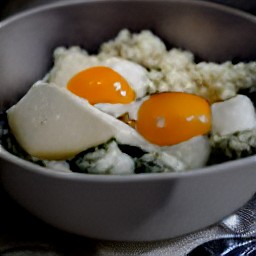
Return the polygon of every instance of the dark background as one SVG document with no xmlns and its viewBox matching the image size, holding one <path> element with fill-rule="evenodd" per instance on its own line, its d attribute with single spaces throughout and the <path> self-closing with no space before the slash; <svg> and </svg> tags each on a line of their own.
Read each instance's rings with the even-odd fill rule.
<svg viewBox="0 0 256 256">
<path fill-rule="evenodd" d="M 60 2 L 63 0 L 0 0 L 0 21 L 8 16 L 20 11 L 40 5 L 55 2 Z M 256 0 L 200 0 L 202 1 L 206 1 L 224 4 L 228 6 L 229 6 L 240 9 L 253 14 L 256 14 Z M 73 0 L 68 0 L 71 1 Z"/>
</svg>

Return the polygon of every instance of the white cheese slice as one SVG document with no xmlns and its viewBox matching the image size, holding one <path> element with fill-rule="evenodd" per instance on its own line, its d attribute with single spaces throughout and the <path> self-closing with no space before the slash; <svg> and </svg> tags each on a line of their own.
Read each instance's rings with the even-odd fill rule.
<svg viewBox="0 0 256 256">
<path fill-rule="evenodd" d="M 222 135 L 232 134 L 232 133 L 249 129 L 252 129 L 256 127 L 256 119 L 255 110 L 252 102 L 247 96 L 243 95 L 238 95 L 230 99 L 222 102 L 215 103 L 211 106 L 212 114 L 212 132 Z"/>
<path fill-rule="evenodd" d="M 151 145 L 145 140 L 132 128 L 117 119 L 102 112 L 91 105 L 87 101 L 76 96 L 67 90 L 51 84 L 44 83 L 40 81 L 35 84 L 21 100 L 7 111 L 9 125 L 14 135 L 21 146 L 31 155 L 41 159 L 53 160 L 66 159 L 75 155 L 89 148 L 104 143 L 111 138 L 115 137 L 120 143 L 138 146 L 147 151 L 155 150 L 155 146 Z"/>
</svg>

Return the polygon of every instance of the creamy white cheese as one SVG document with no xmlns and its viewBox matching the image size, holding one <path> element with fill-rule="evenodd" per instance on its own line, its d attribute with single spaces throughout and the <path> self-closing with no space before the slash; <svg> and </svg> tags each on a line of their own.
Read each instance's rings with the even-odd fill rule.
<svg viewBox="0 0 256 256">
<path fill-rule="evenodd" d="M 211 106 L 212 114 L 212 133 L 223 135 L 231 134 L 238 131 L 242 131 L 252 129 L 256 127 L 256 119 L 255 110 L 252 102 L 247 96 L 243 95 L 238 95 L 230 99 L 222 102 L 215 103 Z"/>
<path fill-rule="evenodd" d="M 41 159 L 66 159 L 75 155 L 89 148 L 104 143 L 111 138 L 115 138 L 119 143 L 132 145 L 140 147 L 147 151 L 152 151 L 157 150 L 157 146 L 151 145 L 132 128 L 124 123 L 109 115 L 102 112 L 88 103 L 88 101 L 80 98 L 63 88 L 50 84 L 45 83 L 38 81 L 19 102 L 7 111 L 9 125 L 19 144 L 30 154 Z"/>
</svg>

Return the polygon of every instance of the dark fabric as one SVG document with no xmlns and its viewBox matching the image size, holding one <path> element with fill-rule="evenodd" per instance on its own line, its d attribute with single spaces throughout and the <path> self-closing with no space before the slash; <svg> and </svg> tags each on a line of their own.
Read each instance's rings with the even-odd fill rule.
<svg viewBox="0 0 256 256">
<path fill-rule="evenodd" d="M 0 188 L 0 200 L 1 204 L 0 213 L 0 255 L 18 255 L 16 256 L 22 255 L 26 256 L 33 255 L 33 256 L 40 255 L 45 256 L 43 255 L 74 256 L 86 255 L 84 253 L 85 251 L 87 255 L 93 255 L 95 242 L 94 241 L 63 232 L 50 226 L 33 216 L 15 202 Z"/>
<path fill-rule="evenodd" d="M 198 256 L 196 255 L 205 256 L 217 256 L 215 255 L 224 256 L 255 256 L 256 254 L 256 238 L 229 238 L 225 239 L 219 239 L 207 242 L 208 243 L 203 244 L 195 249 L 190 253 L 189 252 L 188 256 Z"/>
</svg>

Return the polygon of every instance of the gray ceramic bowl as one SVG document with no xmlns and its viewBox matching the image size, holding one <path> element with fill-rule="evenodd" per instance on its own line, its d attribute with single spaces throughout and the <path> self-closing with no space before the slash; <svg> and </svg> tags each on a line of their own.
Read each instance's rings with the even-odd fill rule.
<svg viewBox="0 0 256 256">
<path fill-rule="evenodd" d="M 98 176 L 74 173 L 68 174 L 43 168 L 19 159 L 0 148 L 1 168 L 0 177 L 3 186 L 15 200 L 32 213 L 51 225 L 70 232 L 94 238 L 111 240 L 144 241 L 165 239 L 177 236 L 203 228 L 220 220 L 243 205 L 256 192 L 256 171 L 255 166 L 256 158 L 252 157 L 185 173 L 153 174 L 134 175 L 122 177 L 116 176 Z M 52 49 L 60 45 L 80 45 L 90 50 L 95 50 L 102 42 L 114 37 L 121 28 L 128 28 L 135 32 L 144 29 L 151 29 L 171 45 L 189 49 L 201 58 L 208 60 L 221 61 L 234 59 L 247 60 L 256 60 L 256 21 L 255 17 L 224 7 L 204 2 L 186 1 L 120 1 L 84 1 L 53 5 L 27 12 L 0 23 L 0 106 L 2 110 L 13 104 L 26 92 L 33 82 L 41 78 L 51 66 Z"/>
</svg>

